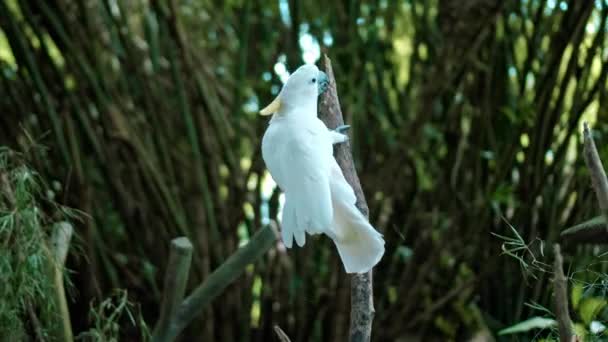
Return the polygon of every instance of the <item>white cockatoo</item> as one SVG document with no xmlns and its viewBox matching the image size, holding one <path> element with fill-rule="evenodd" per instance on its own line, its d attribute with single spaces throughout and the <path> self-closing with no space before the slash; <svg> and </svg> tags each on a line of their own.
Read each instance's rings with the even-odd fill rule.
<svg viewBox="0 0 608 342">
<path fill-rule="evenodd" d="M 327 86 L 328 82 L 326 74 L 313 65 L 303 65 L 290 75 L 276 99 L 269 105 L 260 111 L 261 116 L 274 114 L 264 135 L 262 145 L 262 155 L 272 177 L 285 194 L 285 203 L 283 208 L 281 233 L 283 242 L 287 248 L 291 248 L 294 237 L 298 246 L 304 246 L 306 234 L 326 234 L 334 241 L 347 273 L 365 273 L 378 263 L 384 253 L 384 241 L 382 235 L 373 228 L 368 221 L 355 206 L 356 198 L 354 191 L 345 179 L 340 168 L 333 156 L 333 144 L 345 142 L 349 139 L 338 129 L 332 132 L 317 116 L 317 99 Z"/>
</svg>

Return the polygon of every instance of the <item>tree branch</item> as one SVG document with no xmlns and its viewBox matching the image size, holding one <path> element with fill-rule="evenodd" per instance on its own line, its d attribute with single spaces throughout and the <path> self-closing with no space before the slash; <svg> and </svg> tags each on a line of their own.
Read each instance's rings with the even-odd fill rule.
<svg viewBox="0 0 608 342">
<path fill-rule="evenodd" d="M 372 323 L 375 312 L 373 304 L 373 295 L 372 272 L 370 269 L 370 272 L 362 274 L 355 274 L 351 276 L 351 311 L 350 334 L 350 341 L 370 341 L 371 337 Z M 329 86 L 327 90 L 321 97 L 319 107 L 319 118 L 325 123 L 328 128 L 333 129 L 345 123 L 344 122 L 337 92 L 336 84 L 330 59 L 325 54 L 322 62 L 323 68 L 328 76 Z M 363 214 L 367 219 L 369 211 L 367 205 L 354 164 L 349 142 L 341 144 L 334 145 L 334 155 L 346 179 L 353 189 L 357 199 L 356 206 Z"/>
</svg>

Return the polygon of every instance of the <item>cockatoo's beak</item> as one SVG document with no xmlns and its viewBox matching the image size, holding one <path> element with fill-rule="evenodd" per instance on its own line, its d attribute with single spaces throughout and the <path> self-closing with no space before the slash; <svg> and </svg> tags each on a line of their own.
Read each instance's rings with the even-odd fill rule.
<svg viewBox="0 0 608 342">
<path fill-rule="evenodd" d="M 329 82 L 327 75 L 323 71 L 319 71 L 318 82 L 318 95 L 320 95 L 328 88 Z"/>
<path fill-rule="evenodd" d="M 261 110 L 260 110 L 259 114 L 263 116 L 271 115 L 279 111 L 281 107 L 281 101 L 279 96 L 277 96 L 270 104 Z"/>
</svg>

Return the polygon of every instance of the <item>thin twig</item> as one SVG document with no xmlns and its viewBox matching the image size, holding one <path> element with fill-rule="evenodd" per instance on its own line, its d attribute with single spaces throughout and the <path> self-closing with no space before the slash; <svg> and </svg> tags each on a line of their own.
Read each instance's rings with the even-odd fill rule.
<svg viewBox="0 0 608 342">
<path fill-rule="evenodd" d="M 563 342 L 570 342 L 576 339 L 572 330 L 572 322 L 569 314 L 568 303 L 567 280 L 563 271 L 563 261 L 559 244 L 555 244 L 554 247 L 554 285 L 555 313 L 557 318 L 559 331 L 560 341 Z"/>
<path fill-rule="evenodd" d="M 275 325 L 274 328 L 274 330 L 278 337 L 281 342 L 291 342 L 291 341 L 285 332 L 277 325 Z"/>
<path fill-rule="evenodd" d="M 584 155 L 586 164 L 590 171 L 593 186 L 603 215 L 608 219 L 608 180 L 596 147 L 590 130 L 587 123 L 585 121 L 583 134 L 584 138 Z"/>
<path fill-rule="evenodd" d="M 361 274 L 355 274 L 351 276 L 351 311 L 350 334 L 350 341 L 370 341 L 371 337 L 372 323 L 375 312 L 373 302 L 372 270 L 367 273 Z M 321 97 L 319 107 L 319 118 L 325 123 L 328 128 L 333 129 L 344 123 L 338 96 L 337 91 L 336 84 L 330 59 L 324 54 L 323 65 L 329 80 L 329 86 L 326 92 Z M 349 142 L 342 144 L 334 145 L 334 155 L 346 179 L 353 189 L 357 199 L 356 206 L 363 214 L 367 219 L 369 211 L 367 205 L 354 164 Z"/>
<path fill-rule="evenodd" d="M 40 321 L 37 316 L 31 303 L 29 301 L 27 304 L 27 310 L 36 338 L 35 340 L 38 342 L 43 342 L 45 341 L 43 332 L 42 331 L 42 327 Z"/>
</svg>

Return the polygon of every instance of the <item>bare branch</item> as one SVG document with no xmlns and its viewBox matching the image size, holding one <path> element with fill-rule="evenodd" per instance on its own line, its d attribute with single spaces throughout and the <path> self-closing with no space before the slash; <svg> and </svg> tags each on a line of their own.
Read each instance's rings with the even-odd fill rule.
<svg viewBox="0 0 608 342">
<path fill-rule="evenodd" d="M 590 171 L 592 182 L 603 216 L 608 218 L 608 180 L 596 147 L 590 130 L 587 123 L 584 123 L 584 130 L 583 134 L 584 138 L 584 155 L 586 164 Z"/>
<path fill-rule="evenodd" d="M 364 274 L 355 274 L 351 276 L 351 311 L 350 334 L 350 341 L 370 341 L 371 337 L 372 323 L 375 312 L 373 304 L 373 292 L 372 271 Z M 319 118 L 325 123 L 328 128 L 333 129 L 343 124 L 344 122 L 337 92 L 336 84 L 330 59 L 324 54 L 323 62 L 323 66 L 329 81 L 329 86 L 326 92 L 321 96 L 319 108 Z M 334 145 L 334 155 L 346 179 L 353 189 L 357 199 L 356 206 L 363 214 L 367 219 L 369 211 L 367 205 L 354 164 L 349 142 L 341 144 Z"/>
</svg>

